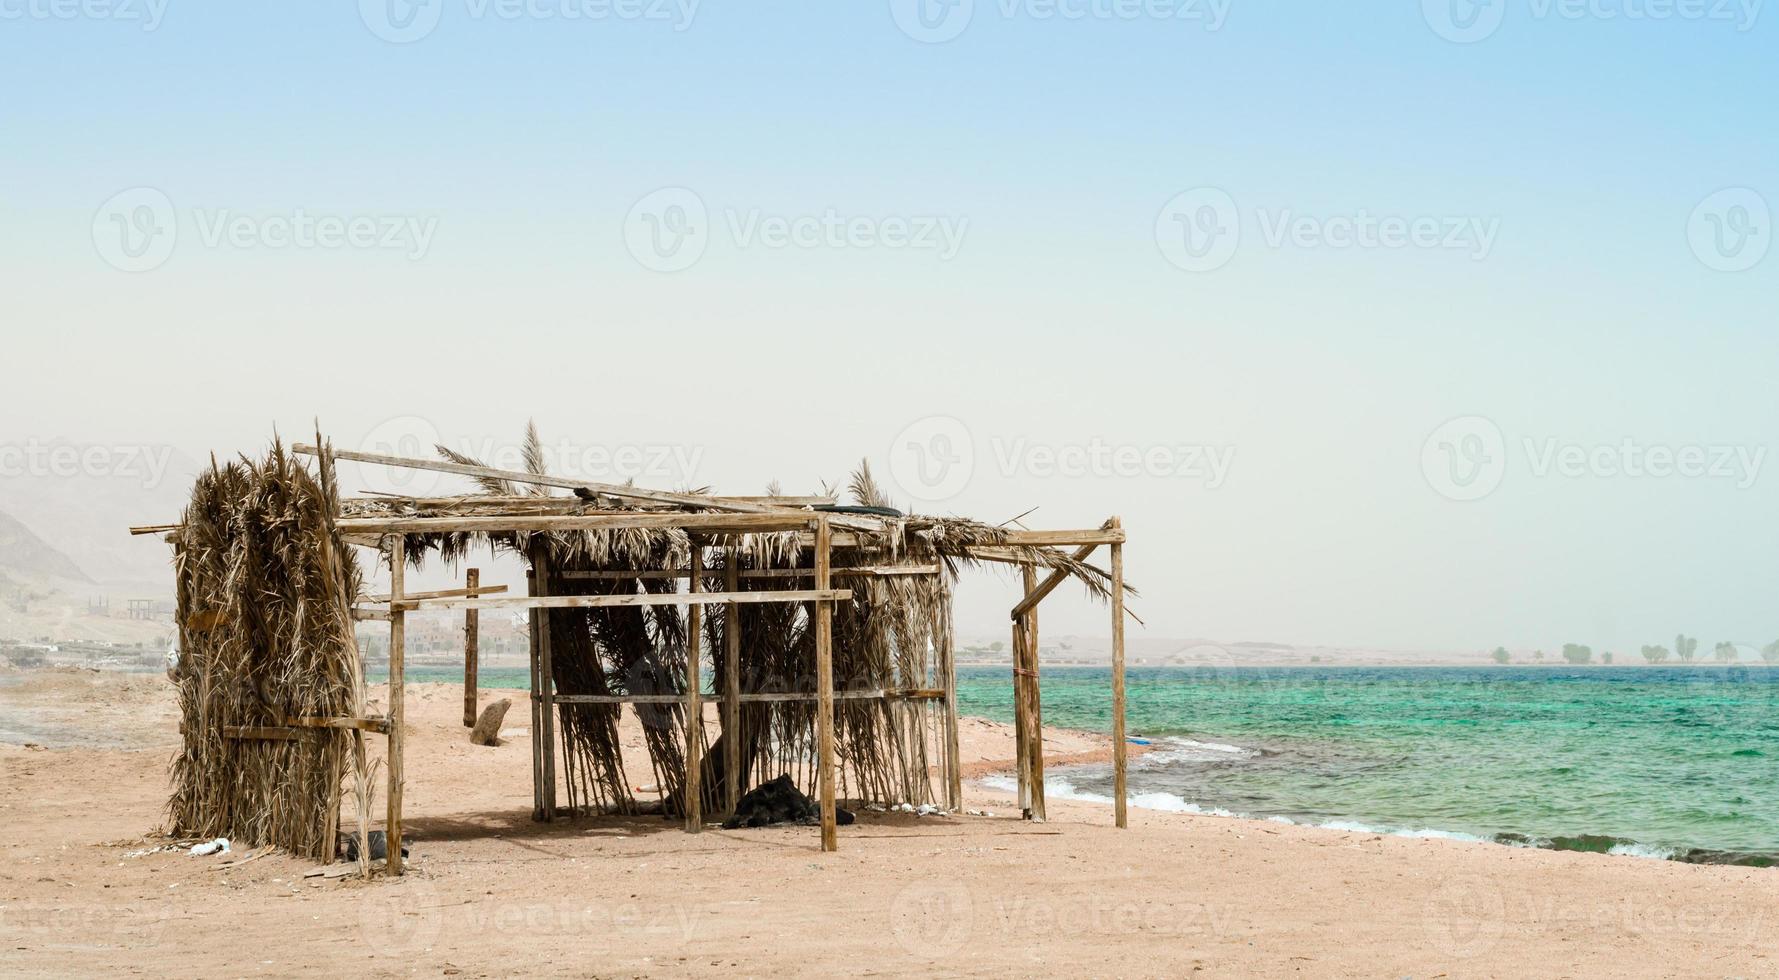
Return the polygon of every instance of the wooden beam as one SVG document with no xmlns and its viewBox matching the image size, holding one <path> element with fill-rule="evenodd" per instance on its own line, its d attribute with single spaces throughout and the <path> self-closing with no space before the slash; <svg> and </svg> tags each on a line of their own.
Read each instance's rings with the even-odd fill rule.
<svg viewBox="0 0 1779 980">
<path fill-rule="evenodd" d="M 481 595 L 492 595 L 508 593 L 508 585 L 491 585 L 484 587 L 479 586 L 407 593 L 401 598 L 409 600 L 461 597 L 473 597 Z M 361 597 L 361 601 L 377 603 L 389 602 L 393 597 L 387 594 L 378 594 L 365 597 Z M 479 571 L 471 568 L 470 573 L 479 580 Z"/>
<path fill-rule="evenodd" d="M 427 460 L 334 449 L 330 451 L 334 458 L 396 467 L 449 473 L 476 478 L 487 478 L 576 490 L 625 499 L 645 500 L 650 502 L 749 513 L 785 512 L 783 505 L 758 503 L 738 499 L 650 490 L 643 488 L 593 482 L 436 460 Z M 834 524 L 856 529 L 881 530 L 883 523 L 845 515 L 833 515 Z M 295 444 L 291 450 L 298 454 L 319 455 L 320 451 L 314 446 Z"/>
<path fill-rule="evenodd" d="M 837 850 L 834 696 L 832 652 L 832 606 L 830 602 L 817 600 L 816 605 L 816 656 L 818 701 L 817 722 L 821 840 L 821 851 L 832 852 Z M 827 591 L 830 583 L 832 527 L 824 516 L 817 524 L 815 554 L 817 590 Z"/>
<path fill-rule="evenodd" d="M 726 814 L 732 817 L 738 808 L 744 779 L 741 769 L 740 651 L 742 638 L 738 603 L 730 602 L 725 605 L 724 632 L 725 644 L 722 734 L 725 750 L 724 757 Z M 726 550 L 724 590 L 731 593 L 740 592 L 739 549 L 732 546 Z"/>
<path fill-rule="evenodd" d="M 553 628 L 549 605 L 539 607 L 539 685 L 541 730 L 534 734 L 540 744 L 542 763 L 542 797 L 545 822 L 552 822 L 556 819 L 555 736 L 556 712 L 554 702 L 553 649 Z M 537 546 L 533 552 L 537 557 L 534 566 L 537 570 L 539 591 L 548 597 L 555 592 L 554 568 L 546 549 Z"/>
<path fill-rule="evenodd" d="M 365 717 L 361 718 L 349 717 L 286 717 L 279 722 L 284 726 L 310 728 L 350 729 L 382 734 L 388 734 L 391 730 L 390 718 Z"/>
<path fill-rule="evenodd" d="M 814 589 L 729 593 L 642 593 L 615 595 L 532 596 L 404 601 L 400 605 L 407 610 L 533 608 L 540 609 L 567 608 L 644 607 L 650 606 L 691 605 L 824 601 L 845 601 L 852 598 L 852 590 Z"/>
<path fill-rule="evenodd" d="M 748 533 L 798 530 L 808 527 L 813 517 L 807 512 L 771 511 L 764 513 L 728 513 L 630 512 L 564 515 L 506 515 L 427 517 L 364 517 L 339 519 L 336 524 L 342 532 L 357 534 L 422 534 L 528 532 L 629 529 L 677 529 L 698 530 L 710 533 Z"/>
<path fill-rule="evenodd" d="M 1125 724 L 1126 698 L 1125 681 L 1124 572 L 1122 543 L 1114 543 L 1111 548 L 1111 581 L 1113 724 L 1115 823 L 1118 828 L 1127 828 L 1127 750 Z M 1108 523 L 1111 528 L 1121 528 L 1121 518 L 1113 517 Z"/>
<path fill-rule="evenodd" d="M 940 655 L 942 659 L 945 709 L 945 759 L 947 774 L 948 809 L 954 812 L 961 810 L 963 805 L 960 740 L 957 698 L 955 629 L 952 613 L 951 584 L 941 577 L 939 586 L 944 592 Z"/>
<path fill-rule="evenodd" d="M 599 569 L 595 570 L 573 570 L 560 573 L 561 578 L 579 580 L 671 580 L 689 578 L 689 570 L 660 570 Z M 884 565 L 880 566 L 833 568 L 830 574 L 835 577 L 884 577 L 938 575 L 940 571 L 939 565 Z M 739 571 L 739 579 L 752 580 L 814 577 L 814 569 L 748 569 Z"/>
<path fill-rule="evenodd" d="M 223 737 L 228 739 L 245 740 L 271 740 L 294 741 L 319 734 L 316 729 L 255 726 L 223 726 Z"/>
<path fill-rule="evenodd" d="M 1040 646 L 1038 614 L 1035 603 L 1024 615 L 1025 626 L 1024 635 L 1026 670 L 1024 674 L 1027 708 L 1026 715 L 1029 732 L 1026 742 L 1029 755 L 1028 772 L 1030 783 L 1031 818 L 1037 822 L 1046 822 L 1046 802 L 1039 657 Z M 1023 570 L 1023 580 L 1028 598 L 1037 590 L 1035 566 L 1026 566 Z"/>
<path fill-rule="evenodd" d="M 532 759 L 534 799 L 533 821 L 540 822 L 544 819 L 542 767 L 542 755 L 538 733 L 541 729 L 541 699 L 539 683 L 540 626 L 541 611 L 533 607 L 528 615 L 529 637 L 529 696 L 531 719 L 530 740 Z M 535 565 L 527 570 L 528 594 L 535 596 L 539 594 Z"/>
<path fill-rule="evenodd" d="M 403 759 L 403 730 L 405 691 L 404 665 L 405 645 L 405 613 L 397 608 L 392 610 L 389 656 L 389 698 L 388 715 L 390 728 L 387 740 L 386 838 L 387 846 L 387 872 L 392 875 L 400 875 L 403 870 L 401 850 L 402 828 L 401 823 L 404 776 Z M 396 602 L 403 595 L 405 584 L 406 551 L 404 538 L 396 535 L 393 539 L 390 553 L 391 593 Z"/>
<path fill-rule="evenodd" d="M 478 718 L 477 703 L 479 656 L 479 610 L 465 610 L 464 711 L 464 725 L 473 729 Z M 480 576 L 478 568 L 469 568 L 466 573 L 466 595 L 480 595 Z M 506 586 L 499 586 L 500 591 L 505 592 Z"/>
<path fill-rule="evenodd" d="M 554 697 L 555 704 L 683 704 L 684 695 L 603 695 L 559 694 Z M 833 693 L 834 700 L 882 700 L 901 701 L 944 700 L 945 692 L 934 689 L 838 691 Z M 764 703 L 817 702 L 821 696 L 815 692 L 757 692 L 739 694 L 738 701 L 743 704 Z"/>
<path fill-rule="evenodd" d="M 1070 577 L 1069 572 L 1060 569 L 1052 571 L 1042 584 L 1032 586 L 1032 580 L 1035 576 L 1035 568 L 1028 565 L 1026 577 L 1026 596 L 1012 609 L 1011 618 L 1018 619 L 1032 611 L 1064 581 Z M 1088 544 L 1078 548 L 1070 557 L 1076 561 L 1084 561 L 1097 549 L 1098 545 Z"/>
<path fill-rule="evenodd" d="M 701 647 L 702 605 L 692 604 L 688 611 L 685 692 L 685 770 L 683 784 L 686 832 L 697 833 L 702 830 L 702 787 L 703 713 L 701 667 L 702 651 Z M 702 547 L 694 541 L 690 550 L 691 571 L 690 590 L 694 595 L 702 590 Z"/>
</svg>

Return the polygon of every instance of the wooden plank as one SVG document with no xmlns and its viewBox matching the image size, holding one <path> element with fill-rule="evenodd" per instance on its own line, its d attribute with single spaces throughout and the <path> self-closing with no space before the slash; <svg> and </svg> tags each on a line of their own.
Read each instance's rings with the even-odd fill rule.
<svg viewBox="0 0 1779 980">
<path fill-rule="evenodd" d="M 636 529 L 682 529 L 721 533 L 746 533 L 800 530 L 809 526 L 813 516 L 807 512 L 771 511 L 764 513 L 745 513 L 620 512 L 607 514 L 341 518 L 337 523 L 342 532 L 358 534 L 418 534 L 527 532 Z"/>
<path fill-rule="evenodd" d="M 1111 549 L 1111 580 L 1113 727 L 1115 826 L 1127 829 L 1127 750 L 1125 724 L 1126 702 L 1125 676 L 1124 589 L 1123 549 L 1121 543 L 1114 543 Z M 1120 528 L 1121 520 L 1115 516 L 1108 523 L 1111 528 Z"/>
<path fill-rule="evenodd" d="M 287 717 L 280 720 L 282 725 L 291 727 L 349 729 L 384 734 L 390 731 L 391 724 L 389 718 L 367 717 L 360 718 L 348 717 Z"/>
<path fill-rule="evenodd" d="M 479 657 L 479 610 L 465 610 L 464 721 L 464 725 L 473 729 L 478 721 L 477 696 Z M 478 568 L 469 568 L 466 573 L 466 594 L 473 595 L 479 594 L 480 577 Z M 499 586 L 503 593 L 507 587 Z"/>
<path fill-rule="evenodd" d="M 404 601 L 402 607 L 409 610 L 531 608 L 589 608 L 685 605 L 697 604 L 798 602 L 819 601 L 845 601 L 852 597 L 851 590 L 813 589 L 729 593 L 644 593 L 617 595 L 532 596 Z"/>
<path fill-rule="evenodd" d="M 318 731 L 314 729 L 255 726 L 223 726 L 223 738 L 242 740 L 270 740 L 293 741 L 316 735 Z"/>
<path fill-rule="evenodd" d="M 726 795 L 725 814 L 733 816 L 738 808 L 744 779 L 741 769 L 741 700 L 740 670 L 741 630 L 739 604 L 730 602 L 725 605 L 724 633 L 725 643 L 724 696 L 722 726 Z M 725 591 L 732 593 L 740 591 L 739 549 L 732 546 L 727 549 L 725 560 Z"/>
<path fill-rule="evenodd" d="M 403 600 L 429 599 L 503 594 L 508 592 L 508 585 L 491 585 L 486 587 L 474 586 L 469 587 L 407 593 L 403 596 Z M 361 602 L 384 603 L 391 601 L 392 595 L 380 594 L 361 598 Z M 470 573 L 476 575 L 479 582 L 479 570 L 471 569 Z"/>
<path fill-rule="evenodd" d="M 541 697 L 539 691 L 539 666 L 540 610 L 533 608 L 529 614 L 529 697 L 531 717 L 531 744 L 534 800 L 533 820 L 541 822 L 544 818 L 541 741 L 535 737 L 541 728 Z M 538 594 L 535 566 L 527 571 L 528 593 L 534 596 Z"/>
<path fill-rule="evenodd" d="M 1040 646 L 1038 612 L 1035 604 L 1025 615 L 1027 721 L 1030 729 L 1027 740 L 1029 756 L 1028 771 L 1031 784 L 1032 819 L 1036 822 L 1046 822 L 1046 797 L 1040 681 Z M 1028 598 L 1036 591 L 1036 568 L 1027 565 L 1023 570 L 1023 578 Z"/>
<path fill-rule="evenodd" d="M 404 775 L 403 760 L 403 721 L 405 713 L 405 682 L 404 673 L 405 641 L 405 614 L 399 609 L 392 610 L 389 656 L 389 704 L 388 715 L 390 728 L 387 740 L 386 838 L 387 842 L 387 872 L 392 875 L 401 875 L 403 870 L 401 850 L 402 828 L 401 824 Z M 391 595 L 399 599 L 404 593 L 406 560 L 405 537 L 393 536 L 390 555 L 391 579 Z"/>
<path fill-rule="evenodd" d="M 686 832 L 697 833 L 702 830 L 702 753 L 704 736 L 701 667 L 702 651 L 701 636 L 703 607 L 694 603 L 688 609 L 685 692 L 685 771 L 683 783 Z M 695 541 L 690 548 L 691 575 L 689 585 L 692 594 L 702 591 L 702 549 Z"/>
<path fill-rule="evenodd" d="M 380 621 L 387 622 L 391 617 L 390 611 L 383 609 L 376 609 L 365 607 L 355 607 L 352 611 L 353 618 L 358 621 Z"/>
<path fill-rule="evenodd" d="M 542 760 L 542 798 L 545 823 L 555 821 L 557 814 L 556 802 L 555 729 L 556 718 L 553 668 L 553 632 L 549 606 L 539 607 L 539 685 L 541 730 L 536 733 Z M 555 591 L 554 568 L 546 549 L 539 547 L 534 549 L 539 591 L 548 597 Z"/>
<path fill-rule="evenodd" d="M 555 704 L 679 704 L 684 702 L 684 695 L 604 695 L 558 694 L 553 698 Z M 890 700 L 901 701 L 924 700 L 945 700 L 945 691 L 933 689 L 917 689 L 896 691 L 873 690 L 867 691 L 837 691 L 833 693 L 834 700 Z M 741 704 L 811 702 L 821 700 L 818 692 L 755 692 L 739 694 L 738 699 Z"/>
<path fill-rule="evenodd" d="M 1043 583 L 1034 587 L 1030 581 L 1035 575 L 1035 567 L 1027 566 L 1029 574 L 1026 575 L 1026 595 L 1012 610 L 1012 618 L 1017 619 L 1032 611 L 1064 581 L 1071 576 L 1064 570 L 1053 570 Z M 1085 561 L 1097 549 L 1098 545 L 1088 544 L 1077 549 L 1071 556 L 1076 561 Z"/>
<path fill-rule="evenodd" d="M 945 761 L 947 769 L 948 808 L 955 813 L 963 808 L 960 740 L 957 698 L 955 629 L 952 616 L 951 587 L 948 581 L 941 577 L 940 582 L 945 595 L 941 642 L 945 708 Z"/>
<path fill-rule="evenodd" d="M 828 601 L 816 601 L 816 653 L 818 708 L 817 712 L 821 841 L 821 851 L 834 853 L 837 849 L 834 697 L 832 651 L 832 604 Z M 817 589 L 826 591 L 830 584 L 832 528 L 827 518 L 823 516 L 817 524 L 815 554 Z"/>
<path fill-rule="evenodd" d="M 689 578 L 689 570 L 641 570 L 601 569 L 597 570 L 574 570 L 560 573 L 562 578 L 580 580 L 669 580 Z M 939 565 L 913 565 L 907 566 L 886 565 L 878 566 L 837 568 L 830 570 L 833 577 L 881 577 L 937 575 L 941 571 Z M 798 578 L 810 578 L 815 574 L 813 569 L 747 569 L 739 572 L 739 578 L 747 580 Z"/>
<path fill-rule="evenodd" d="M 1016 744 L 1015 748 L 1016 764 L 1017 802 L 1022 818 L 1029 819 L 1031 803 L 1028 741 L 1029 731 L 1025 680 L 1022 673 L 1025 668 L 1025 619 L 1015 619 L 1011 625 L 1011 641 L 1010 656 L 1012 673 Z"/>
<path fill-rule="evenodd" d="M 330 452 L 334 458 L 404 468 L 436 471 L 478 478 L 491 478 L 512 482 L 586 491 L 618 498 L 745 513 L 784 513 L 783 505 L 751 502 L 737 499 L 649 490 L 643 488 L 593 482 L 437 460 L 426 460 L 334 449 Z M 833 515 L 831 519 L 836 525 L 857 529 L 882 530 L 882 522 L 845 515 Z M 291 450 L 299 454 L 319 455 L 320 451 L 312 446 L 296 443 Z"/>
</svg>

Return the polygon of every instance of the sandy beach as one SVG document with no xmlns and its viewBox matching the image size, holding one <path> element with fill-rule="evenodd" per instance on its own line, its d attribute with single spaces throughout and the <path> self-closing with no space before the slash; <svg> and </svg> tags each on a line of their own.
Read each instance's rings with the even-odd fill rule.
<svg viewBox="0 0 1779 980">
<path fill-rule="evenodd" d="M 414 860 L 400 881 L 304 878 L 313 865 L 275 853 L 229 868 L 247 854 L 191 858 L 159 836 L 168 761 L 177 744 L 170 686 L 156 677 L 44 670 L 0 676 L 3 727 L 38 743 L 0 745 L 0 815 L 7 828 L 0 870 L 0 972 L 13 977 L 169 972 L 203 976 L 335 974 L 385 976 L 963 975 L 1406 977 L 1758 977 L 1779 975 L 1779 878 L 1773 871 L 1353 833 L 1238 819 L 1132 810 L 1130 830 L 1114 830 L 1108 807 L 1053 800 L 1048 824 L 1019 821 L 1007 796 L 967 783 L 967 807 L 994 815 L 925 817 L 867 811 L 842 832 L 838 854 L 819 854 L 814 827 L 687 833 L 659 817 L 531 822 L 526 717 L 509 714 L 509 742 L 496 748 L 469 746 L 461 722 L 461 689 L 445 684 L 410 688 L 407 805 Z M 1013 741 L 1004 725 L 967 720 L 962 747 L 973 777 L 1006 769 Z M 1100 735 L 1049 731 L 1052 760 L 1094 761 L 1110 751 Z"/>
</svg>

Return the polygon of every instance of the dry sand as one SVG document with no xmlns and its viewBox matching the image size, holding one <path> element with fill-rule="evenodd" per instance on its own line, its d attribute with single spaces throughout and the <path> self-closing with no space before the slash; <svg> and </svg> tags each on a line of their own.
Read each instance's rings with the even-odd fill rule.
<svg viewBox="0 0 1779 980">
<path fill-rule="evenodd" d="M 518 973 L 583 976 L 970 975 L 1398 977 L 1583 976 L 1768 977 L 1779 975 L 1779 872 L 1414 839 L 1132 809 L 1130 830 L 1112 829 L 1109 807 L 1053 802 L 1048 825 L 1018 821 L 1006 796 L 968 786 L 968 804 L 995 817 L 926 817 L 868 812 L 841 833 L 838 854 L 819 854 L 813 827 L 686 834 L 660 818 L 565 820 L 549 826 L 531 823 L 527 735 L 494 749 L 467 745 L 458 688 L 427 684 L 410 690 L 407 812 L 416 860 L 400 881 L 305 880 L 308 863 L 275 854 L 229 869 L 224 858 L 136 852 L 156 846 L 173 735 L 170 691 L 107 675 L 0 676 L 0 722 L 29 715 L 35 731 L 73 724 L 88 735 L 43 741 L 73 748 L 0 747 L 0 976 L 145 975 L 491 976 Z M 1005 766 L 1012 742 L 1006 727 L 972 720 L 964 726 L 964 753 L 976 773 Z M 1057 731 L 1047 735 L 1054 753 L 1101 758 L 1110 749 L 1100 736 Z M 509 725 L 526 722 L 518 700 Z"/>
</svg>

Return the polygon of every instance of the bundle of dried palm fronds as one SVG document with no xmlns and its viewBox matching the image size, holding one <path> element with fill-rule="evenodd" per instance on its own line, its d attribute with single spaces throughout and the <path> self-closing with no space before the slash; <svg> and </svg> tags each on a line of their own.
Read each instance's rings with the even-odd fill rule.
<svg viewBox="0 0 1779 980">
<path fill-rule="evenodd" d="M 265 459 L 216 464 L 199 479 L 175 542 L 181 655 L 175 671 L 186 745 L 173 764 L 174 791 L 168 807 L 175 833 L 227 837 L 249 845 L 273 844 L 308 858 L 330 859 L 334 851 L 342 784 L 352 753 L 352 733 L 335 728 L 288 728 L 293 719 L 362 716 L 363 682 L 350 611 L 361 586 L 358 573 L 334 527 L 337 487 L 325 453 L 317 476 L 275 444 Z"/>
</svg>

